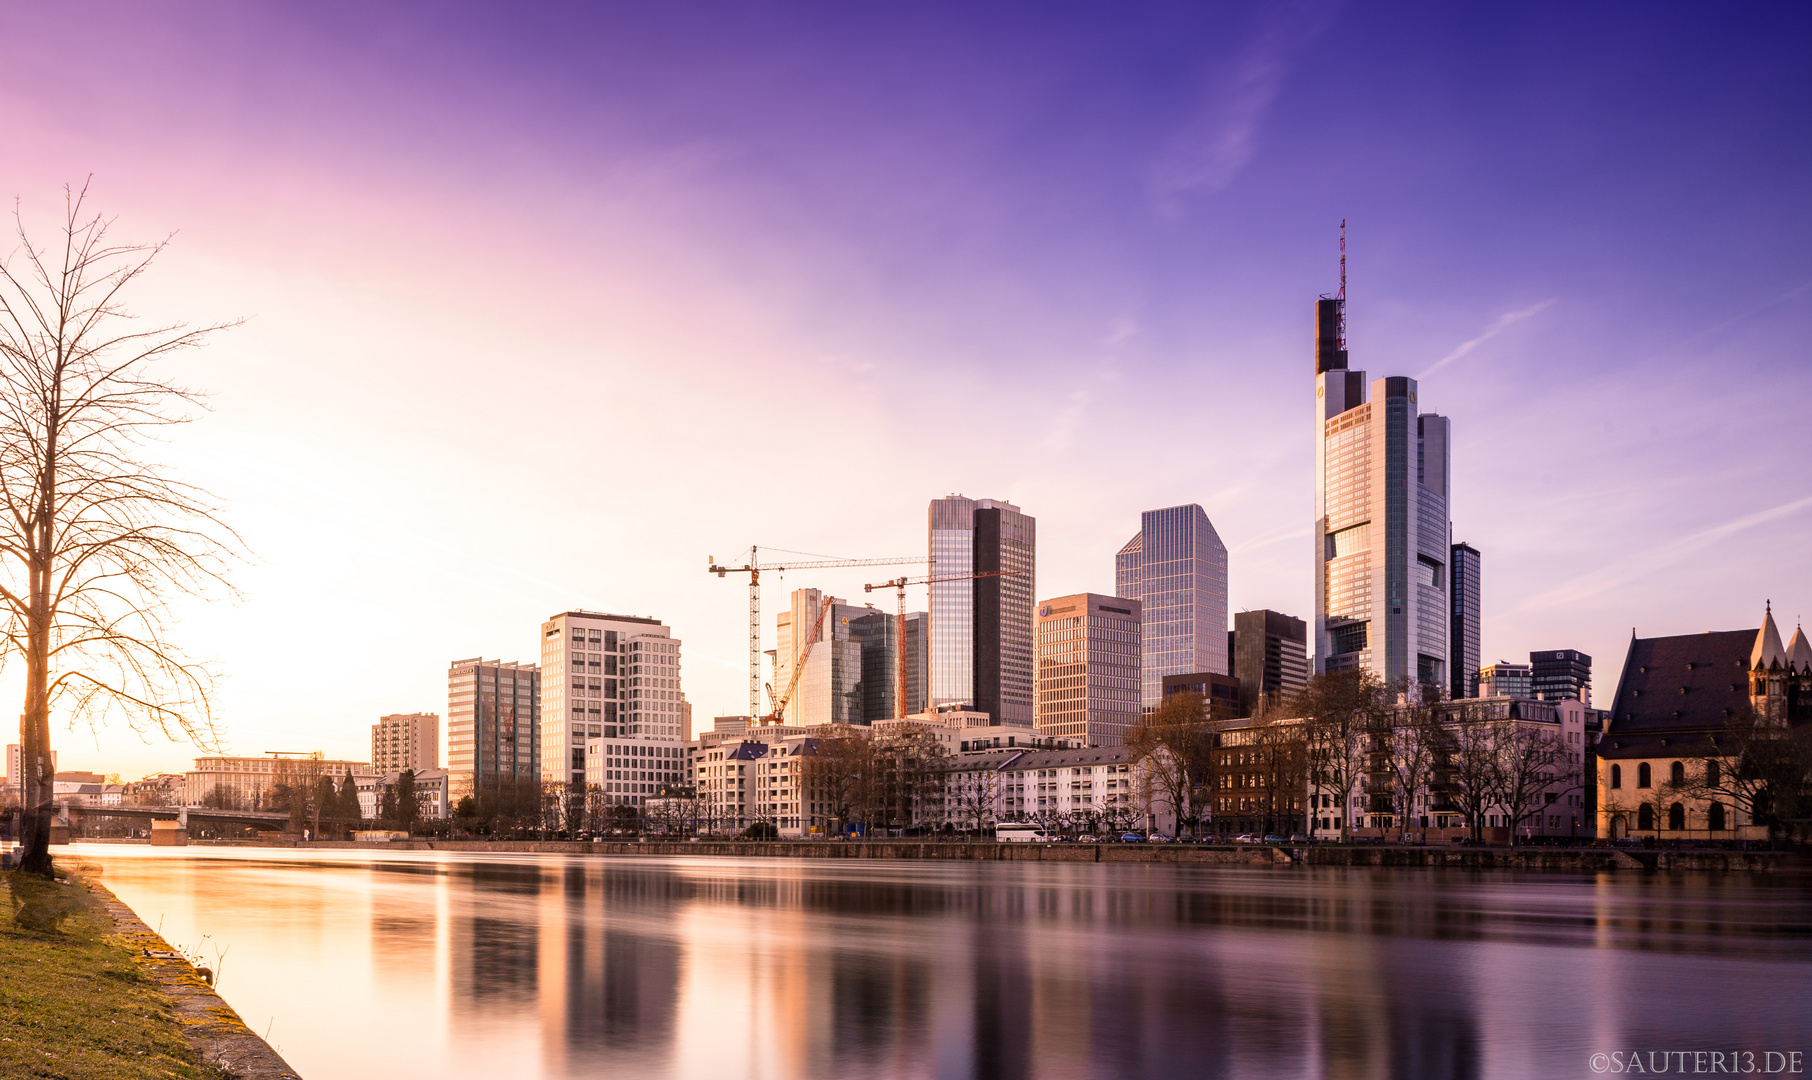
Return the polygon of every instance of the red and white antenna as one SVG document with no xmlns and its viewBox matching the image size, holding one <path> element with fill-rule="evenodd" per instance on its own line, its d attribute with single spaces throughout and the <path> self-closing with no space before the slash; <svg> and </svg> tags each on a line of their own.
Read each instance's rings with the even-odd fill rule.
<svg viewBox="0 0 1812 1080">
<path fill-rule="evenodd" d="M 1337 349 L 1343 352 L 1347 350 L 1347 330 L 1345 304 L 1346 298 L 1346 220 L 1342 219 L 1339 244 L 1340 258 L 1340 282 L 1338 294 L 1338 316 Z"/>
</svg>

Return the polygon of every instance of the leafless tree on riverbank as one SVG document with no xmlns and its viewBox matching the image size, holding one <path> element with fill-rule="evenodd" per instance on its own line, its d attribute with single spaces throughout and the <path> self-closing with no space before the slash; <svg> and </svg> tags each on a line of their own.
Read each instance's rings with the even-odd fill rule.
<svg viewBox="0 0 1812 1080">
<path fill-rule="evenodd" d="M 240 546 L 207 493 L 175 479 L 149 454 L 149 444 L 165 429 L 186 422 L 200 404 L 199 394 L 158 375 L 157 366 L 176 352 L 200 346 L 224 326 L 140 325 L 124 306 L 125 293 L 146 273 L 165 244 L 126 245 L 110 239 L 111 220 L 85 209 L 86 189 L 68 192 L 57 242 L 35 246 L 16 210 L 17 249 L 0 263 L 0 604 L 4 604 L 6 656 L 24 659 L 26 684 L 20 736 L 23 755 L 23 870 L 47 877 L 54 774 L 50 746 L 50 717 L 97 726 L 119 717 L 136 729 L 217 749 L 219 735 L 210 704 L 212 673 L 183 654 L 169 638 L 168 606 L 175 597 L 226 585 L 221 574 Z"/>
</svg>

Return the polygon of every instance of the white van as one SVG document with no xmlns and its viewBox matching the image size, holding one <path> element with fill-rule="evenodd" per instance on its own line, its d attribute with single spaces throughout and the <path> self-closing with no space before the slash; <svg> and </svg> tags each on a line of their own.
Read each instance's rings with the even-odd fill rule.
<svg viewBox="0 0 1812 1080">
<path fill-rule="evenodd" d="M 1034 825 L 1027 823 L 1001 823 L 996 826 L 996 842 L 1049 842 L 1052 838 Z"/>
</svg>

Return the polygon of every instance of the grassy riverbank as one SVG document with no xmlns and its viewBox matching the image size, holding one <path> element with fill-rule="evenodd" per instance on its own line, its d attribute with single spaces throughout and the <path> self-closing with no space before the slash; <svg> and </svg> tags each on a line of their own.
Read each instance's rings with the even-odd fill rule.
<svg viewBox="0 0 1812 1080">
<path fill-rule="evenodd" d="M 50 883 L 11 871 L 0 877 L 0 1078 L 67 1078 L 71 1080 L 112 1080 L 116 1078 L 217 1078 L 231 1075 L 201 1062 L 173 1013 L 172 1002 L 115 927 L 98 900 L 79 878 Z"/>
</svg>

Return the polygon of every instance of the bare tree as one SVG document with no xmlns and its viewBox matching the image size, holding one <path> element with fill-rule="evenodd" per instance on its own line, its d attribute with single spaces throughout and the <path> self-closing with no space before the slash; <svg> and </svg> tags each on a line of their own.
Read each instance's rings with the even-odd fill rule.
<svg viewBox="0 0 1812 1080">
<path fill-rule="evenodd" d="M 127 245 L 110 239 L 111 220 L 85 209 L 86 189 L 67 192 L 58 241 L 36 246 L 15 211 L 19 247 L 0 266 L 0 555 L 0 600 L 5 604 L 7 653 L 24 659 L 26 687 L 21 729 L 24 770 L 23 870 L 45 876 L 52 872 L 48 845 L 54 775 L 50 751 L 50 716 L 97 726 L 118 715 L 134 727 L 216 750 L 220 740 L 210 705 L 212 674 L 180 651 L 169 638 L 168 604 L 176 596 L 217 586 L 239 543 L 205 492 L 175 479 L 148 454 L 148 444 L 163 430 L 186 421 L 201 402 L 197 394 L 157 374 L 158 362 L 201 344 L 224 326 L 140 325 L 125 308 L 124 295 L 149 269 L 165 244 Z"/>
<path fill-rule="evenodd" d="M 815 751 L 802 759 L 800 785 L 809 800 L 820 804 L 829 818 L 844 826 L 859 820 L 866 826 L 872 814 L 876 793 L 873 745 L 869 736 L 847 725 L 830 725 L 815 740 Z"/>
<path fill-rule="evenodd" d="M 1444 792 L 1447 799 L 1464 817 L 1474 841 L 1481 840 L 1486 814 L 1496 799 L 1497 751 L 1496 727 L 1482 714 L 1489 706 L 1466 704 L 1453 709 L 1454 721 L 1449 727 L 1444 762 Z"/>
<path fill-rule="evenodd" d="M 1723 729 L 1697 746 L 1682 747 L 1680 752 L 1701 758 L 1690 766 L 1679 794 L 1709 803 L 1718 802 L 1743 813 L 1752 823 L 1765 826 L 1775 835 L 1803 834 L 1812 811 L 1812 725 L 1789 726 L 1747 710 L 1727 721 Z"/>
<path fill-rule="evenodd" d="M 1583 780 L 1559 731 L 1548 726 L 1508 717 L 1493 721 L 1496 756 L 1495 801 L 1504 811 L 1504 820 L 1511 829 L 1511 843 L 1515 842 L 1514 828 L 1524 821 L 1543 812 L 1547 803 L 1542 796 L 1581 787 Z M 1573 781 L 1558 792 L 1553 785 Z"/>
<path fill-rule="evenodd" d="M 1157 708 L 1141 717 L 1125 738 L 1129 761 L 1138 766 L 1137 776 L 1139 799 L 1147 806 L 1160 801 L 1169 806 L 1179 825 L 1194 826 L 1205 815 L 1211 799 L 1213 764 L 1213 735 L 1208 723 L 1208 709 L 1203 695 L 1183 692 L 1167 695 Z"/>
<path fill-rule="evenodd" d="M 1304 720 L 1308 775 L 1314 793 L 1335 810 L 1342 840 L 1348 837 L 1352 827 L 1351 796 L 1365 770 L 1365 753 L 1370 732 L 1377 726 L 1378 717 L 1388 711 L 1389 703 L 1385 687 L 1369 670 L 1359 669 L 1315 675 L 1294 699 L 1294 709 Z"/>
<path fill-rule="evenodd" d="M 1428 794 L 1432 785 L 1434 765 L 1445 741 L 1445 713 L 1441 707 L 1438 686 L 1405 684 L 1404 704 L 1395 710 L 1387 735 L 1388 761 L 1392 783 L 1393 811 L 1398 823 L 1398 836 L 1401 841 L 1413 817 L 1417 798 Z"/>
</svg>

